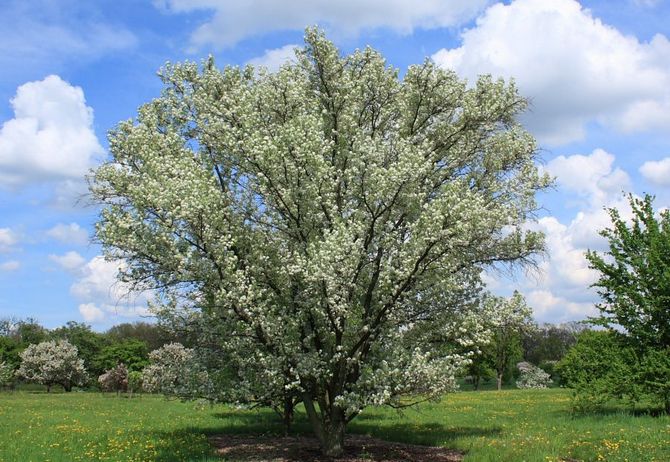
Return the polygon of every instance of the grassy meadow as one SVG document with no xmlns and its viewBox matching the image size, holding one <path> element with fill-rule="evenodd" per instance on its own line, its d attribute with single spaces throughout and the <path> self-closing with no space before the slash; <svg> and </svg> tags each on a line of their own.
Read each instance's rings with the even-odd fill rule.
<svg viewBox="0 0 670 462">
<path fill-rule="evenodd" d="M 643 412 L 616 408 L 597 414 L 571 415 L 569 391 L 561 389 L 542 390 L 513 390 L 457 393 L 446 396 L 441 402 L 428 404 L 399 413 L 389 409 L 368 409 L 350 424 L 349 431 L 396 441 L 430 445 L 442 445 L 466 451 L 465 461 L 558 461 L 563 459 L 593 461 L 670 461 L 670 417 L 665 415 L 655 417 Z M 155 396 L 144 396 L 131 399 L 96 393 L 16 393 L 0 393 L 0 462 L 137 461 L 193 461 L 218 460 L 207 442 L 207 435 L 221 433 L 281 433 L 280 420 L 269 410 L 241 410 L 221 405 L 213 406 L 171 401 Z M 298 413 L 295 432 L 309 432 L 303 415 Z"/>
</svg>

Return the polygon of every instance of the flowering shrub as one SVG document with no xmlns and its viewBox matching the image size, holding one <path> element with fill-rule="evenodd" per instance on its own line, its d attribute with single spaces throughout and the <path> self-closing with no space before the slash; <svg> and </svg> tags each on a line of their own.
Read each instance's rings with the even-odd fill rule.
<svg viewBox="0 0 670 462">
<path fill-rule="evenodd" d="M 102 390 L 105 391 L 116 391 L 117 393 L 128 390 L 128 368 L 122 363 L 107 371 L 98 377 L 98 381 Z"/>
<path fill-rule="evenodd" d="M 521 389 L 531 389 L 546 388 L 553 382 L 550 377 L 550 375 L 540 368 L 533 365 L 527 362 L 522 362 L 517 364 L 517 367 L 521 373 L 520 377 L 516 382 L 516 386 Z"/>
<path fill-rule="evenodd" d="M 88 380 L 83 360 L 79 358 L 77 348 L 64 339 L 58 341 L 48 341 L 30 345 L 20 355 L 22 362 L 17 372 L 17 376 L 26 380 L 46 385 L 48 391 L 56 384 L 61 385 L 68 392 L 76 385 L 82 385 Z"/>
<path fill-rule="evenodd" d="M 142 371 L 142 379 L 143 389 L 148 392 L 159 393 L 186 398 L 208 396 L 209 381 L 207 373 L 198 362 L 193 349 L 186 348 L 179 343 L 171 343 L 149 353 L 149 357 L 151 364 Z"/>
<path fill-rule="evenodd" d="M 11 365 L 3 361 L 4 362 L 0 362 L 0 387 L 4 387 L 9 386 L 12 384 L 14 377 L 14 371 Z"/>
</svg>

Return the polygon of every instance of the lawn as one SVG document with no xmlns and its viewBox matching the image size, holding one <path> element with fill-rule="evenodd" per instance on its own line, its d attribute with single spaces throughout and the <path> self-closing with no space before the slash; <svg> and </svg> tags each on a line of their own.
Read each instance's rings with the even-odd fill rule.
<svg viewBox="0 0 670 462">
<path fill-rule="evenodd" d="M 390 409 L 369 409 L 350 424 L 349 431 L 401 442 L 446 446 L 467 451 L 465 461 L 557 461 L 562 459 L 621 461 L 670 461 L 670 416 L 653 417 L 645 413 L 614 409 L 595 415 L 571 415 L 569 391 L 559 389 L 544 390 L 514 390 L 458 393 L 447 396 L 441 403 L 427 404 L 400 414 Z M 0 462 L 89 461 L 192 461 L 215 460 L 206 435 L 220 433 L 280 433 L 281 427 L 274 414 L 265 410 L 254 411 L 165 400 L 154 395 L 131 399 L 93 393 L 51 394 L 18 392 L 0 394 Z M 300 414 L 295 429 L 301 433 L 309 430 Z"/>
</svg>

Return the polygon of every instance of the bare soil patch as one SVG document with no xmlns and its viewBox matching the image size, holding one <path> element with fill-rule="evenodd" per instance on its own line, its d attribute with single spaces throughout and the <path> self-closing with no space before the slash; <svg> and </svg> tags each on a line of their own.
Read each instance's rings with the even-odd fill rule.
<svg viewBox="0 0 670 462">
<path fill-rule="evenodd" d="M 228 460 L 252 462 L 408 462 L 460 462 L 463 458 L 462 452 L 447 448 L 426 446 L 389 442 L 363 435 L 348 435 L 345 440 L 345 453 L 342 457 L 334 458 L 325 457 L 320 454 L 318 442 L 315 438 L 305 437 L 280 437 L 217 435 L 209 438 L 211 444 L 215 446 L 219 455 L 223 456 Z"/>
</svg>

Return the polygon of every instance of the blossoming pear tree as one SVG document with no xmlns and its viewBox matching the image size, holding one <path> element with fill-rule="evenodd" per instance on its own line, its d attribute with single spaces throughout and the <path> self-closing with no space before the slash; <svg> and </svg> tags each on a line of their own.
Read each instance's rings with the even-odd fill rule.
<svg viewBox="0 0 670 462">
<path fill-rule="evenodd" d="M 75 385 L 82 385 L 88 380 L 83 359 L 79 358 L 77 348 L 64 339 L 56 341 L 48 341 L 30 345 L 20 354 L 21 364 L 15 375 L 26 380 L 46 385 L 49 392 L 53 385 L 61 385 L 66 392 L 70 392 Z"/>
<path fill-rule="evenodd" d="M 126 259 L 123 279 L 141 289 L 155 289 L 165 317 L 176 311 L 205 320 L 210 332 L 204 337 L 226 352 L 242 384 L 274 390 L 266 396 L 282 397 L 281 388 L 300 398 L 325 455 L 341 454 L 346 425 L 368 405 L 397 404 L 404 394 L 436 396 L 455 387 L 454 374 L 468 360 L 461 344 L 475 344 L 483 331 L 467 316 L 467 297 L 477 292 L 481 270 L 495 264 L 525 262 L 543 247 L 542 236 L 523 227 L 537 208 L 534 195 L 550 183 L 535 167 L 537 152 L 534 140 L 515 120 L 527 105 L 513 84 L 482 77 L 470 87 L 453 73 L 428 62 L 408 68 L 403 77 L 370 47 L 345 57 L 316 29 L 306 30 L 306 46 L 297 52 L 297 61 L 283 66 L 278 72 L 233 67 L 217 68 L 211 58 L 202 63 L 167 64 L 160 74 L 164 84 L 162 95 L 140 108 L 136 119 L 122 122 L 109 136 L 111 159 L 95 171 L 91 179 L 92 194 L 103 206 L 96 231 L 108 257 Z"/>
</svg>

